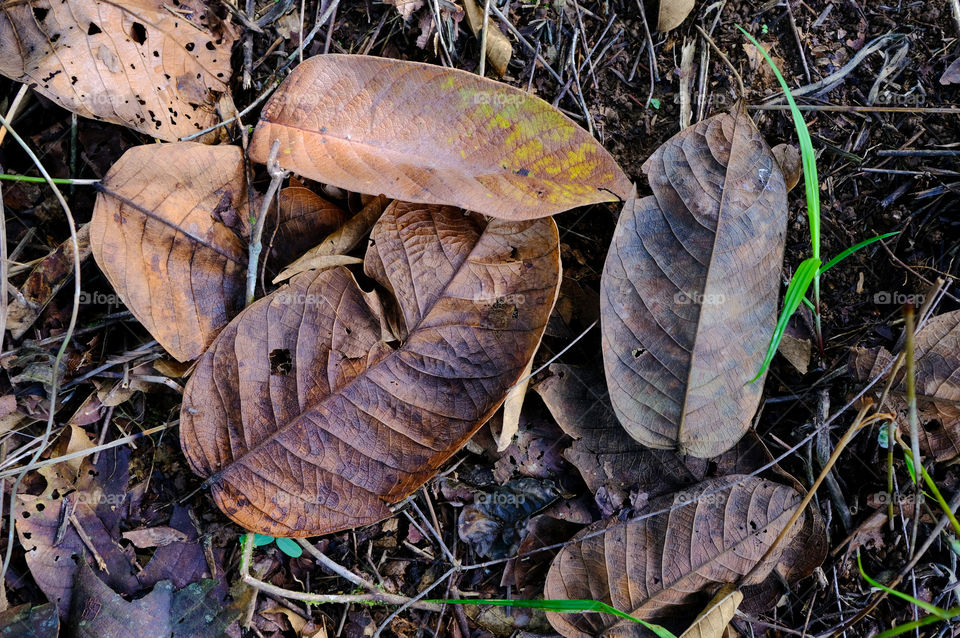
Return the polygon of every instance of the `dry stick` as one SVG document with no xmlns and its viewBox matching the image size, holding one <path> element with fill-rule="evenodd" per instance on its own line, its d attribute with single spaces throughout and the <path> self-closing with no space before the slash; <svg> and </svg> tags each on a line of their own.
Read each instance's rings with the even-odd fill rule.
<svg viewBox="0 0 960 638">
<path fill-rule="evenodd" d="M 12 122 L 15 118 L 24 99 L 27 95 L 29 90 L 27 84 L 22 84 L 16 95 L 10 105 L 6 115 L 6 120 Z M 6 127 L 0 125 L 0 144 L 2 144 L 7 132 Z"/>
<path fill-rule="evenodd" d="M 280 142 L 277 138 L 272 144 L 267 163 L 267 170 L 271 177 L 271 181 L 262 202 L 261 208 L 254 226 L 249 245 L 249 254 L 246 285 L 246 305 L 252 304 L 255 294 L 257 267 L 262 249 L 262 238 L 265 222 L 270 205 L 280 185 L 287 174 L 286 170 L 280 168 L 277 162 L 277 155 L 279 150 Z"/>
<path fill-rule="evenodd" d="M 727 57 L 717 46 L 709 34 L 698 25 L 694 25 L 700 34 L 707 42 L 731 71 L 736 79 L 738 84 L 740 98 L 743 99 L 746 95 L 744 83 L 739 73 Z"/>
<path fill-rule="evenodd" d="M 800 57 L 804 70 L 806 78 L 808 84 L 812 83 L 812 79 L 804 52 L 802 43 L 789 0 L 784 0 L 790 25 L 797 45 Z"/>
<path fill-rule="evenodd" d="M 960 114 L 960 107 L 909 107 L 887 106 L 831 105 L 810 105 L 798 104 L 797 109 L 801 111 L 856 113 L 891 113 L 914 114 L 940 114 L 953 115 Z M 771 110 L 779 110 L 788 111 L 792 108 L 788 105 L 772 104 L 761 104 L 757 105 L 749 105 L 747 109 L 764 111 Z"/>
<path fill-rule="evenodd" d="M 249 567 L 252 560 L 253 543 L 251 538 L 242 542 L 243 550 L 240 563 L 240 570 L 241 580 L 252 587 L 269 595 L 279 597 L 319 604 L 328 603 L 343 604 L 358 603 L 378 603 L 414 606 L 419 609 L 431 611 L 439 611 L 441 606 L 437 604 L 423 603 L 405 596 L 385 593 L 353 594 L 314 594 L 281 588 L 261 580 L 250 574 Z M 429 589 L 422 593 L 427 593 Z"/>
<path fill-rule="evenodd" d="M 520 42 L 530 51 L 535 54 L 535 59 L 540 62 L 543 67 L 552 75 L 561 86 L 564 84 L 562 79 L 558 73 L 548 64 L 542 56 L 537 48 L 530 44 L 527 40 L 509 21 L 497 7 L 495 3 L 490 4 L 491 11 L 500 19 Z"/>
<path fill-rule="evenodd" d="M 906 339 L 905 350 L 907 397 L 908 409 L 908 421 L 910 432 L 916 504 L 914 508 L 913 525 L 910 537 L 910 553 L 912 557 L 915 553 L 921 508 L 923 502 L 922 475 L 922 460 L 920 455 L 916 401 L 915 378 L 915 349 L 914 326 L 914 309 L 911 303 L 904 306 L 905 332 Z"/>
<path fill-rule="evenodd" d="M 646 12 L 642 0 L 637 0 L 637 4 L 641 18 L 647 43 L 649 61 L 650 81 L 650 88 L 647 99 L 645 104 L 645 108 L 649 108 L 650 102 L 653 96 L 658 73 L 656 67 L 656 55 L 654 49 L 654 45 L 649 27 L 646 18 Z"/>
<path fill-rule="evenodd" d="M 422 591 L 392 612 L 383 622 L 374 634 L 372 638 L 379 638 L 384 628 L 388 626 L 392 620 L 405 610 L 418 604 L 423 597 L 440 584 L 446 581 L 455 572 L 459 570 L 458 566 L 452 567 L 433 583 Z"/>
<path fill-rule="evenodd" d="M 828 461 L 792 516 L 774 541 L 753 568 L 740 580 L 739 587 L 748 582 L 766 563 L 794 525 L 799 519 L 821 485 L 838 459 L 843 450 L 854 437 L 858 430 L 877 420 L 884 418 L 890 418 L 894 415 L 881 413 L 865 418 L 866 413 L 872 405 L 872 400 L 866 399 L 853 423 L 837 444 Z"/>
<path fill-rule="evenodd" d="M 489 20 L 490 0 L 485 0 L 481 34 L 480 53 L 480 57 L 478 73 L 480 77 L 484 77 L 485 73 L 485 67 L 487 40 L 488 36 Z"/>
<path fill-rule="evenodd" d="M 26 153 L 50 186 L 64 211 L 70 231 L 73 251 L 74 291 L 71 314 L 64 338 L 55 358 L 50 381 L 50 401 L 48 418 L 41 441 L 30 463 L 21 469 L 10 491 L 7 546 L 0 572 L 0 581 L 4 581 L 12 554 L 14 539 L 16 500 L 16 493 L 26 473 L 37 461 L 48 445 L 51 432 L 53 428 L 59 384 L 60 365 L 77 323 L 80 294 L 80 269 L 79 246 L 74 219 L 70 208 L 58 187 L 37 156 L 11 126 L 5 117 L 0 116 L 0 125 L 4 126 Z"/>
</svg>

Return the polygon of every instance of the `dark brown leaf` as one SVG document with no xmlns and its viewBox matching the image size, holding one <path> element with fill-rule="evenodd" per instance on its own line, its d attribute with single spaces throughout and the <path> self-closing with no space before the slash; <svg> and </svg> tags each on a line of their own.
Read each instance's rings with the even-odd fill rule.
<svg viewBox="0 0 960 638">
<path fill-rule="evenodd" d="M 587 204 L 617 200 L 629 194 L 630 182 L 610 155 L 589 134 L 544 101 L 518 89 L 462 71 L 424 64 L 365 56 L 329 54 L 312 57 L 298 66 L 265 106 L 250 146 L 250 158 L 265 164 L 274 140 L 280 140 L 279 163 L 285 168 L 315 180 L 351 190 L 413 202 L 458 206 L 493 216 L 515 220 L 537 218 Z"/>
<path fill-rule="evenodd" d="M 559 289 L 559 250 L 556 226 L 551 220 L 524 222 L 490 221 L 455 209 L 394 202 L 373 229 L 365 261 L 366 273 L 395 297 L 396 332 L 402 344 L 395 348 L 384 341 L 379 297 L 362 291 L 345 268 L 300 274 L 276 292 L 250 306 L 225 328 L 201 359 L 185 390 L 180 431 L 183 450 L 195 472 L 207 478 L 218 506 L 244 528 L 275 536 L 311 536 L 372 523 L 390 515 L 390 506 L 423 484 L 493 414 L 536 350 Z M 274 368 L 271 360 L 288 359 L 290 367 Z"/>
<path fill-rule="evenodd" d="M 644 165 L 654 195 L 640 200 L 630 196 L 620 217 L 605 264 L 601 284 L 601 310 L 604 363 L 611 400 L 620 422 L 637 441 L 648 446 L 706 458 L 730 448 L 748 429 L 761 396 L 763 382 L 747 383 L 759 370 L 776 321 L 787 211 L 784 179 L 774 157 L 745 110 L 738 106 L 732 113 L 715 116 L 682 131 L 657 150 Z"/>
<path fill-rule="evenodd" d="M 545 599 L 597 599 L 645 620 L 696 614 L 697 594 L 717 585 L 735 583 L 753 569 L 785 525 L 802 499 L 794 489 L 755 477 L 736 475 L 707 481 L 675 495 L 655 499 L 640 513 L 678 506 L 670 511 L 623 523 L 614 518 L 601 521 L 583 530 L 574 539 L 582 539 L 563 548 L 554 560 L 546 580 Z M 602 614 L 551 614 L 547 614 L 553 627 L 566 637 L 627 636 L 639 625 Z M 777 565 L 780 552 L 776 550 L 746 585 L 758 583 Z M 781 545 L 785 547 L 800 526 L 798 522 Z M 707 494 L 728 483 L 738 483 L 731 488 Z"/>
</svg>

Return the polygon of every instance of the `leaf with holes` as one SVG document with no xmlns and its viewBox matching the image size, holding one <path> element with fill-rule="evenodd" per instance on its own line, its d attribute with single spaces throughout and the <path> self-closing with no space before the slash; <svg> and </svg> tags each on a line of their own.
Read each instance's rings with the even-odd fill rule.
<svg viewBox="0 0 960 638">
<path fill-rule="evenodd" d="M 393 297 L 384 303 L 375 292 L 365 293 L 344 267 L 300 273 L 279 290 L 249 306 L 223 330 L 199 362 L 185 389 L 180 428 L 182 448 L 194 471 L 205 478 L 219 507 L 242 527 L 258 533 L 286 537 L 312 536 L 372 523 L 391 515 L 390 506 L 422 485 L 496 410 L 535 352 L 558 293 L 560 274 L 558 232 L 552 219 L 518 222 L 491 220 L 453 208 L 393 202 L 375 225 L 365 259 L 365 272 Z"/>
<path fill-rule="evenodd" d="M 605 519 L 583 530 L 556 556 L 547 575 L 544 596 L 549 599 L 596 599 L 639 618 L 652 621 L 695 615 L 700 593 L 722 584 L 736 583 L 755 567 L 789 520 L 802 499 L 794 489 L 763 479 L 739 474 L 704 482 L 677 494 L 652 500 L 638 515 L 650 514 L 624 523 L 616 518 Z M 633 635 L 627 622 L 606 616 L 585 614 L 567 615 L 547 613 L 553 628 L 567 638 L 590 638 L 594 636 Z M 778 563 L 780 552 L 775 550 L 745 585 L 760 583 Z M 803 522 L 793 526 L 780 546 L 786 548 Z"/>
<path fill-rule="evenodd" d="M 621 214 L 605 264 L 601 282 L 602 345 L 606 377 L 612 403 L 620 423 L 641 444 L 706 458 L 728 450 L 748 429 L 761 396 L 762 383 L 747 384 L 760 367 L 776 318 L 787 213 L 785 181 L 775 158 L 741 105 L 732 112 L 713 117 L 680 132 L 657 150 L 644 165 L 654 196 L 638 199 L 631 195 Z"/>
<path fill-rule="evenodd" d="M 589 134 L 544 101 L 518 89 L 462 71 L 424 64 L 364 56 L 331 54 L 312 57 L 297 67 L 265 106 L 250 146 L 250 158 L 265 164 L 275 139 L 280 141 L 279 162 L 282 167 L 318 181 L 362 193 L 380 194 L 405 201 L 456 206 L 501 218 L 518 220 L 547 216 L 578 206 L 621 199 L 629 193 L 631 183 L 610 155 Z"/>
<path fill-rule="evenodd" d="M 175 7 L 161 0 L 134 0 L 121 3 L 98 0 L 59 2 L 52 0 L 9 0 L 0 9 L 0 74 L 27 85 L 65 108 L 83 116 L 120 124 L 169 142 L 198 132 L 219 122 L 214 106 L 218 96 L 229 92 L 231 46 L 237 37 L 229 23 L 222 21 L 200 0 L 180 0 Z"/>
<path fill-rule="evenodd" d="M 921 450 L 939 461 L 947 461 L 960 456 L 960 310 L 932 317 L 917 334 L 915 340 L 916 397 L 919 426 L 918 430 Z M 864 381 L 874 378 L 894 356 L 885 349 L 879 348 L 856 348 L 851 351 L 850 366 L 856 379 Z M 899 421 L 905 440 L 909 440 L 909 432 L 905 372 L 905 365 L 898 373 L 891 388 L 890 398 L 900 417 Z"/>
</svg>

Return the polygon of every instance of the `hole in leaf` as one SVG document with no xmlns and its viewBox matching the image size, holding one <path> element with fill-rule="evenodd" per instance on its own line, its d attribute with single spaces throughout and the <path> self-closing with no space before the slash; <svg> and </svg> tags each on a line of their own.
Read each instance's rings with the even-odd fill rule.
<svg viewBox="0 0 960 638">
<path fill-rule="evenodd" d="M 138 22 L 134 22 L 131 27 L 130 35 L 133 40 L 139 44 L 143 45 L 146 40 L 146 30 L 143 24 Z"/>
<path fill-rule="evenodd" d="M 45 8 L 33 8 L 33 14 L 37 22 L 42 22 L 48 14 L 49 9 Z"/>
<path fill-rule="evenodd" d="M 282 376 L 288 374 L 292 369 L 292 360 L 290 351 L 287 349 L 275 349 L 269 353 L 271 374 Z"/>
<path fill-rule="evenodd" d="M 192 52 L 194 50 L 195 46 L 194 42 L 190 42 L 185 45 L 185 47 L 188 52 Z"/>
<path fill-rule="evenodd" d="M 99 26 L 95 23 L 91 22 L 88 28 L 87 35 L 90 36 L 102 33 L 102 31 Z"/>
<path fill-rule="evenodd" d="M 922 424 L 925 431 L 930 432 L 934 432 L 939 431 L 942 427 L 942 423 L 936 419 L 932 419 L 932 420 L 925 422 Z"/>
</svg>

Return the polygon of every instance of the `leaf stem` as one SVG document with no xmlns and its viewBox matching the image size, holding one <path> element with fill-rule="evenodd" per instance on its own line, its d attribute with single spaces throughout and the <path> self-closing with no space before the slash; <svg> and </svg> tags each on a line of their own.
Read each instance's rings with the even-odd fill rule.
<svg viewBox="0 0 960 638">
<path fill-rule="evenodd" d="M 246 285 L 246 305 L 250 305 L 254 299 L 255 295 L 257 268 L 262 248 L 262 237 L 266 219 L 270 205 L 280 185 L 288 172 L 280 168 L 277 159 L 280 143 L 279 139 L 275 139 L 268 157 L 267 168 L 272 180 L 262 201 L 259 213 L 254 223 L 250 238 Z M 252 206 L 254 202 L 249 202 L 248 206 Z"/>
</svg>

